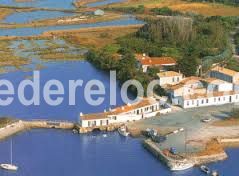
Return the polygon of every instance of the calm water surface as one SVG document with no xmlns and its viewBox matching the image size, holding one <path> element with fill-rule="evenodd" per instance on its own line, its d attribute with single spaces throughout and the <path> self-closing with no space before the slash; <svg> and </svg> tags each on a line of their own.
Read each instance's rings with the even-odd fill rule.
<svg viewBox="0 0 239 176">
<path fill-rule="evenodd" d="M 34 0 L 27 2 L 17 2 L 14 0 L 0 0 L 0 4 L 5 5 L 13 6 L 24 7 L 28 7 L 45 8 L 51 8 L 68 9 L 72 9 L 74 8 L 73 3 L 72 5 L 73 0 L 41 0 Z"/>
<path fill-rule="evenodd" d="M 76 15 L 73 13 L 68 13 L 56 11 L 33 11 L 31 12 L 16 12 L 6 17 L 2 22 L 7 23 L 26 23 L 31 22 L 35 20 L 41 20 L 45 19 L 54 18 L 70 16 Z"/>
<path fill-rule="evenodd" d="M 90 27 L 94 27 L 113 26 L 119 26 L 137 24 L 142 24 L 145 22 L 136 19 L 133 17 L 127 17 L 117 20 L 102 22 L 95 23 L 89 24 L 82 24 L 70 25 L 52 26 L 43 27 L 33 28 L 34 27 L 29 28 L 25 28 L 7 29 L 0 29 L 0 36 L 29 36 L 38 35 L 44 32 L 54 30 L 58 30 L 77 29 Z"/>
</svg>

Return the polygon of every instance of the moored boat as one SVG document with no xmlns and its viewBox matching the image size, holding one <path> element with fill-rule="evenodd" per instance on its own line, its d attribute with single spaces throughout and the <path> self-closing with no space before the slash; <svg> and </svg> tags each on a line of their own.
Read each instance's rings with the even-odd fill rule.
<svg viewBox="0 0 239 176">
<path fill-rule="evenodd" d="M 219 173 L 216 171 L 212 171 L 212 172 L 211 176 L 219 176 Z"/>
<path fill-rule="evenodd" d="M 193 163 L 185 159 L 184 161 L 179 161 L 174 163 L 169 166 L 171 171 L 180 171 L 189 169 L 193 167 L 195 165 Z"/>
<path fill-rule="evenodd" d="M 121 135 L 126 137 L 130 134 L 127 130 L 125 126 L 122 126 L 118 128 L 119 135 L 120 133 Z"/>
<path fill-rule="evenodd" d="M 13 161 L 12 157 L 13 159 L 12 154 L 13 156 L 12 151 L 12 139 L 11 142 L 11 148 L 10 146 L 11 152 L 10 150 L 11 154 L 10 152 L 11 156 L 11 162 L 12 163 L 8 164 L 3 163 L 5 164 L 0 164 L 0 167 L 3 169 L 13 171 L 17 171 L 18 170 L 18 166 L 14 165 L 13 166 Z"/>
<path fill-rule="evenodd" d="M 210 174 L 210 170 L 207 166 L 203 165 L 201 166 L 200 167 L 200 168 L 204 173 L 209 174 Z"/>
<path fill-rule="evenodd" d="M 18 167 L 12 164 L 0 164 L 0 166 L 1 168 L 6 170 L 17 171 Z"/>
</svg>

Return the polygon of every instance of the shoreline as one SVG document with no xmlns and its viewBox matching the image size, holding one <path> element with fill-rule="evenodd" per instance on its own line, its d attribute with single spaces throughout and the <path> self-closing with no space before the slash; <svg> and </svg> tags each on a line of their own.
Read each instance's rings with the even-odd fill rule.
<svg viewBox="0 0 239 176">
<path fill-rule="evenodd" d="M 1 128 L 0 129 L 0 140 L 4 140 L 12 136 L 25 131 L 35 129 L 51 129 L 72 130 L 78 130 L 79 134 L 84 134 L 92 132 L 96 129 L 92 128 L 80 128 L 79 124 L 68 121 L 41 120 L 17 120 Z M 218 151 L 211 153 L 206 150 L 210 150 L 206 147 L 205 151 L 200 152 L 198 153 L 194 153 L 182 154 L 179 156 L 185 156 L 188 161 L 192 162 L 194 166 L 215 162 L 221 161 L 227 159 L 228 157 L 224 149 L 232 146 L 239 147 L 239 137 L 235 138 L 216 138 L 215 141 L 221 146 L 223 150 Z M 144 139 L 142 143 L 145 149 L 147 149 L 151 153 L 158 159 L 167 165 L 170 166 L 175 163 L 178 159 L 177 160 L 170 158 L 164 156 L 162 149 L 158 148 L 156 143 L 144 137 Z M 97 128 L 98 130 L 108 132 L 116 131 L 121 124 L 113 124 L 115 125 L 104 126 Z M 139 135 L 138 137 L 132 136 L 139 139 Z"/>
</svg>

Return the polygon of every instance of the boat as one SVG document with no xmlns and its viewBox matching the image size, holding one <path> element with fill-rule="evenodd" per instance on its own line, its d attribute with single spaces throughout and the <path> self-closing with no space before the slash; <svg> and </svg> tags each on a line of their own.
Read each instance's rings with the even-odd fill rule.
<svg viewBox="0 0 239 176">
<path fill-rule="evenodd" d="M 120 134 L 123 136 L 127 137 L 127 136 L 131 133 L 127 132 L 127 130 L 125 126 L 122 126 L 118 128 L 119 135 Z"/>
<path fill-rule="evenodd" d="M 212 171 L 212 172 L 211 176 L 219 176 L 219 173 L 216 171 Z"/>
<path fill-rule="evenodd" d="M 209 118 L 205 118 L 201 120 L 201 121 L 205 123 L 208 123 L 213 119 Z"/>
<path fill-rule="evenodd" d="M 200 167 L 200 168 L 204 173 L 209 174 L 210 174 L 210 170 L 207 166 L 203 165 L 201 166 Z"/>
<path fill-rule="evenodd" d="M 3 169 L 13 171 L 17 171 L 18 170 L 18 166 L 14 165 L 13 166 L 12 157 L 13 159 L 12 155 L 13 157 L 12 152 L 12 139 L 11 141 L 11 163 L 9 164 L 5 163 L 7 164 L 3 163 L 5 164 L 0 164 L 0 167 Z"/>
<path fill-rule="evenodd" d="M 174 163 L 169 166 L 171 171 L 180 171 L 189 169 L 193 167 L 195 165 L 193 163 L 187 160 L 183 160 L 185 161 L 178 161 Z"/>
</svg>

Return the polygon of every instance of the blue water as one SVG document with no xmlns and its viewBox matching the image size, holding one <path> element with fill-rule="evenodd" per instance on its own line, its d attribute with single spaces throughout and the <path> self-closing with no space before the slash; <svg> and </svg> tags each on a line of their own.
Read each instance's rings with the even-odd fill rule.
<svg viewBox="0 0 239 176">
<path fill-rule="evenodd" d="M 41 20 L 45 19 L 54 18 L 70 16 L 74 15 L 74 13 L 68 13 L 56 11 L 34 11 L 30 12 L 16 12 L 6 17 L 3 21 L 5 23 L 24 23 L 31 22 L 35 20 Z"/>
<path fill-rule="evenodd" d="M 103 138 L 103 133 L 93 133 L 85 135 L 74 135 L 69 131 L 47 130 L 32 130 L 17 135 L 13 137 L 13 161 L 20 167 L 18 173 L 13 173 L 0 170 L 0 175 L 43 176 L 73 176 L 77 175 L 92 176 L 120 176 L 124 175 L 129 176 L 133 175 L 142 176 L 203 176 L 204 174 L 197 168 L 190 169 L 182 172 L 171 173 L 166 167 L 142 147 L 141 139 L 123 138 L 114 132 L 107 133 L 107 137 Z M 41 105 L 26 107 L 20 104 L 17 98 L 17 93 L 14 97 L 14 101 L 12 105 L 5 107 L 0 107 L 0 116 L 10 116 L 25 119 L 52 119 L 78 121 L 78 116 L 80 112 L 86 113 L 99 112 L 109 108 L 109 74 L 98 70 L 89 63 L 85 61 L 50 62 L 42 63 L 37 57 L 33 56 L 33 64 L 28 65 L 34 68 L 34 63 L 40 63 L 47 67 L 41 70 L 41 80 L 40 85 L 51 79 L 56 79 L 61 81 L 64 85 L 65 93 L 69 91 L 68 85 L 68 81 L 80 79 L 84 82 L 82 88 L 78 89 L 76 93 L 77 98 L 75 106 L 68 106 L 68 93 L 64 94 L 64 100 L 62 105 L 54 107 L 47 105 L 45 101 L 41 99 Z M 136 24 L 143 23 L 132 18 L 92 24 L 61 26 L 37 28 L 0 29 L 0 35 L 9 35 L 22 36 L 37 35 L 48 30 L 75 29 L 83 27 Z M 101 106 L 93 107 L 87 104 L 83 97 L 83 89 L 87 81 L 92 79 L 97 79 L 102 81 L 106 88 L 106 94 L 104 103 Z M 224 176 L 238 176 L 239 170 L 237 161 L 238 161 L 239 149 L 228 149 L 229 159 L 222 162 L 210 164 L 210 168 L 216 169 Z M 19 6 L 51 7 L 58 8 L 73 8 L 70 4 L 71 0 L 58 0 L 57 4 L 52 0 L 34 0 L 37 2 L 31 3 L 18 3 Z M 32 75 L 32 72 L 16 71 L 0 75 L 0 79 L 5 79 L 9 80 L 13 83 L 16 93 L 19 82 Z M 0 163 L 9 162 L 10 153 L 9 152 L 10 140 L 0 141 Z M 118 85 L 117 90 L 117 105 L 123 105 L 120 96 L 120 89 Z M 17 5 L 13 0 L 1 0 L 0 4 Z M 26 95 L 29 99 L 32 94 L 32 90 L 28 87 L 26 90 Z M 41 43 L 45 41 L 38 41 Z"/>
<path fill-rule="evenodd" d="M 143 22 L 134 18 L 135 17 L 127 17 L 117 20 L 109 21 L 105 22 L 101 22 L 90 24 L 82 24 L 70 25 L 52 26 L 43 27 L 33 28 L 26 28 L 0 29 L 0 36 L 27 36 L 38 35 L 44 32 L 54 30 L 62 30 L 73 29 L 77 29 L 91 27 L 111 26 L 119 26 L 126 25 L 139 24 L 143 24 Z"/>
<path fill-rule="evenodd" d="M 95 7 L 105 5 L 114 3 L 118 3 L 123 1 L 125 0 L 103 0 L 103 1 L 92 3 L 87 4 L 88 7 Z"/>
<path fill-rule="evenodd" d="M 5 5 L 13 6 L 24 7 L 28 7 L 45 8 L 51 8 L 68 9 L 72 9 L 74 8 L 73 3 L 72 5 L 73 0 L 41 0 L 32 0 L 32 2 L 15 2 L 15 0 L 0 0 L 0 4 Z"/>
</svg>

